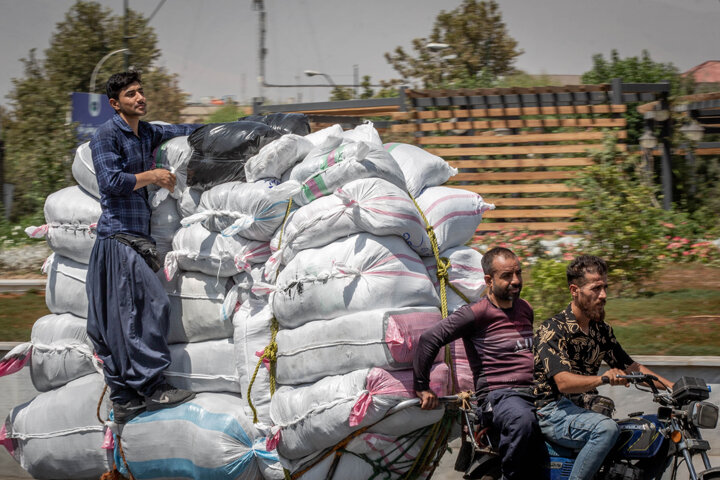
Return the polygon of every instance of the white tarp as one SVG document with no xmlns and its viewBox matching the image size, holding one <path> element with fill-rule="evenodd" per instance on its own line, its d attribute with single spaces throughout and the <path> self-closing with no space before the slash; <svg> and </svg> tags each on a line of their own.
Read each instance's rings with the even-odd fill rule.
<svg viewBox="0 0 720 480">
<path fill-rule="evenodd" d="M 89 145 L 89 141 L 80 145 L 75 152 L 73 163 L 71 168 L 73 177 L 80 186 L 89 194 L 98 199 L 100 198 L 99 189 L 96 177 L 95 170 L 92 158 L 92 154 Z"/>
<path fill-rule="evenodd" d="M 176 387 L 197 392 L 220 392 L 241 393 L 238 374 L 235 367 L 234 356 L 234 343 L 230 338 L 191 343 L 170 345 L 171 365 L 163 372 L 169 383 Z"/>
</svg>

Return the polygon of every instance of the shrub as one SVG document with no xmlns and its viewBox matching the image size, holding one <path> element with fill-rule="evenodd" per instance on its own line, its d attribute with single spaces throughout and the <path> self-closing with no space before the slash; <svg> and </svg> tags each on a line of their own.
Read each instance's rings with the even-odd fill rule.
<svg viewBox="0 0 720 480">
<path fill-rule="evenodd" d="M 570 296 L 566 278 L 566 271 L 567 263 L 551 259 L 538 259 L 530 269 L 531 280 L 523 290 L 522 296 L 532 305 L 535 313 L 535 324 L 539 323 L 554 315 L 564 309 L 570 301 Z"/>
</svg>

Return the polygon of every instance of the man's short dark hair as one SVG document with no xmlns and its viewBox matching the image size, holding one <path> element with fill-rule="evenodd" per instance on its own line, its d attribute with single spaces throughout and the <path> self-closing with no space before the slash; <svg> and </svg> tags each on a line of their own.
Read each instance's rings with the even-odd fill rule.
<svg viewBox="0 0 720 480">
<path fill-rule="evenodd" d="M 502 247 L 493 247 L 484 254 L 481 261 L 481 265 L 483 269 L 484 274 L 492 276 L 494 272 L 493 265 L 494 259 L 499 256 L 506 258 L 515 259 L 518 257 L 510 249 Z"/>
<path fill-rule="evenodd" d="M 128 71 L 113 74 L 108 80 L 106 86 L 106 92 L 109 99 L 119 100 L 119 93 L 128 86 L 135 82 L 142 83 L 140 73 L 136 71 Z"/>
<path fill-rule="evenodd" d="M 603 276 L 607 275 L 608 268 L 606 263 L 602 258 L 591 255 L 581 255 L 574 259 L 568 266 L 566 270 L 566 273 L 568 285 L 574 284 L 581 287 L 585 284 L 585 273 L 594 273 Z"/>
</svg>

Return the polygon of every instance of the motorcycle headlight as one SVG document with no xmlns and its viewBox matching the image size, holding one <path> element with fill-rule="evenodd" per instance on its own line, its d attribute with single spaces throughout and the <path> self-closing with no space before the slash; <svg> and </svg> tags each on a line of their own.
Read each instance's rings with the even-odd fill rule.
<svg viewBox="0 0 720 480">
<path fill-rule="evenodd" d="M 718 407 L 708 402 L 692 402 L 685 407 L 689 420 L 698 428 L 712 429 L 716 427 L 718 419 Z"/>
</svg>

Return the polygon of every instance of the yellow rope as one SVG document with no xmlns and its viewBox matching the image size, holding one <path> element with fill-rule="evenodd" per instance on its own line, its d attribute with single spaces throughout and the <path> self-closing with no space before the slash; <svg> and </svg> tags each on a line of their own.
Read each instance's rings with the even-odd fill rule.
<svg viewBox="0 0 720 480">
<path fill-rule="evenodd" d="M 277 319 L 274 316 L 270 322 L 270 342 L 263 352 L 258 361 L 247 389 L 247 399 L 248 405 L 253 413 L 253 423 L 257 423 L 258 421 L 257 411 L 252 401 L 252 397 L 249 392 L 252 392 L 252 388 L 263 360 L 267 359 L 270 363 L 270 396 L 275 395 L 275 368 L 277 361 L 277 344 L 275 340 L 280 329 Z"/>
</svg>

